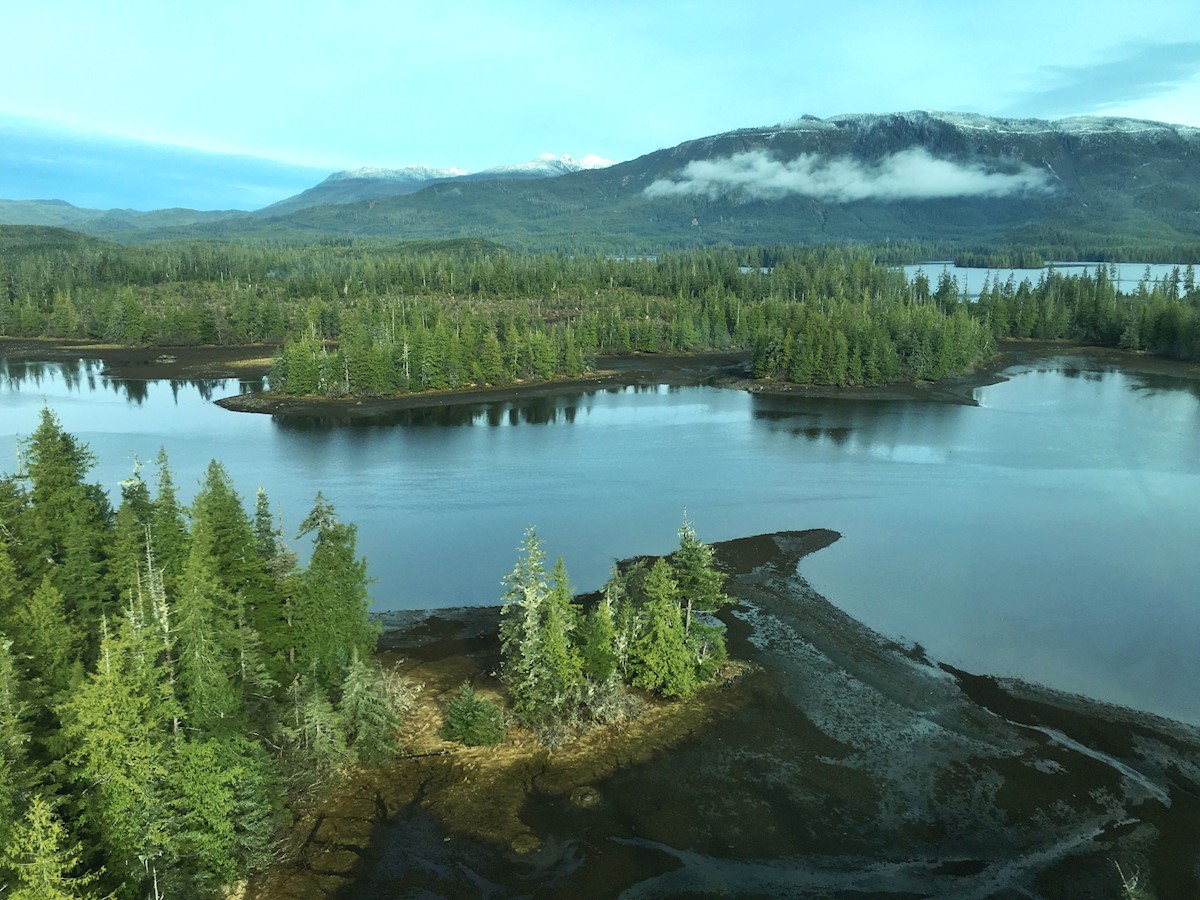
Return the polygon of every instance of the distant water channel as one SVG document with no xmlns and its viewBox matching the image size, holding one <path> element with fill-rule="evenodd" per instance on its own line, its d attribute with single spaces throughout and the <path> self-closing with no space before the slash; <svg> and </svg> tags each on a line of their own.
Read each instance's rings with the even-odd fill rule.
<svg viewBox="0 0 1200 900">
<path fill-rule="evenodd" d="M 1170 278 L 1176 269 L 1183 276 L 1187 266 L 1170 264 L 1053 262 L 1042 268 L 991 268 L 958 266 L 950 261 L 936 261 L 902 266 L 905 276 L 911 282 L 919 272 L 928 278 L 931 290 L 935 290 L 944 272 L 956 280 L 959 291 L 976 300 L 986 282 L 990 286 L 999 282 L 1003 287 L 1011 277 L 1016 287 L 1025 279 L 1035 286 L 1051 268 L 1063 275 L 1076 276 L 1087 274 L 1095 278 L 1098 267 L 1102 267 L 1107 275 L 1115 274 L 1113 282 L 1120 292 L 1133 293 L 1141 281 L 1146 280 L 1151 289 L 1155 283 Z"/>
<path fill-rule="evenodd" d="M 119 481 L 165 446 L 179 482 L 190 497 L 210 458 L 220 457 L 247 501 L 261 484 L 281 510 L 290 537 L 320 489 L 359 530 L 360 550 L 370 561 L 378 610 L 495 603 L 526 524 L 536 524 L 551 555 L 563 554 L 577 589 L 596 589 L 618 557 L 670 551 L 685 507 L 703 539 L 715 541 L 761 532 L 828 526 L 843 533 L 843 540 L 803 562 L 800 572 L 838 605 L 884 634 L 921 643 L 932 656 L 980 673 L 1014 674 L 1200 724 L 1200 393 L 1195 382 L 1127 372 L 1065 356 L 1011 371 L 1012 380 L 977 390 L 978 408 L 930 403 L 773 399 L 713 388 L 625 388 L 407 414 L 371 424 L 282 419 L 224 411 L 209 401 L 248 386 L 237 382 L 124 382 L 105 377 L 99 363 L 0 363 L 0 471 L 15 471 L 18 438 L 30 434 L 44 403 L 100 457 L 94 476 L 117 498 Z"/>
</svg>

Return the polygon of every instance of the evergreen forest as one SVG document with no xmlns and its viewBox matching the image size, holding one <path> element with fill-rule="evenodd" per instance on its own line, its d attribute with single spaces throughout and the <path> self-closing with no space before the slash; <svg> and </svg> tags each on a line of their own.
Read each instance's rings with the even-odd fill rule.
<svg viewBox="0 0 1200 900">
<path fill-rule="evenodd" d="M 330 242 L 319 244 L 165 244 L 124 248 L 54 229 L 11 229 L 0 245 L 0 334 L 21 337 L 83 338 L 125 345 L 216 345 L 264 343 L 279 347 L 270 382 L 273 390 L 303 396 L 379 396 L 580 376 L 605 355 L 737 350 L 749 354 L 755 378 L 843 386 L 937 379 L 969 370 L 995 353 L 995 340 L 1009 338 L 1066 339 L 1190 360 L 1200 359 L 1200 297 L 1192 265 L 1122 294 L 1106 266 L 1071 277 L 1047 268 L 1036 282 L 992 281 L 974 302 L 947 273 L 934 284 L 923 274 L 908 281 L 900 269 L 879 261 L 894 256 L 894 247 L 771 247 L 710 249 L 647 257 L 516 253 L 483 240 L 434 243 Z"/>
<path fill-rule="evenodd" d="M 247 511 L 221 464 L 212 461 L 190 507 L 182 507 L 169 462 L 160 452 L 152 485 L 136 467 L 115 502 L 87 478 L 94 456 L 44 409 L 39 425 L 22 445 L 20 471 L 0 479 L 0 894 L 15 899 L 214 897 L 271 861 L 298 805 L 315 802 L 341 768 L 391 757 L 410 689 L 371 660 L 378 628 L 369 618 L 366 565 L 356 554 L 356 532 L 319 493 L 298 537 L 311 546 L 307 567 L 286 546 L 263 491 Z"/>
<path fill-rule="evenodd" d="M 500 636 L 502 659 L 501 676 L 509 691 L 511 709 L 518 721 L 536 731 L 544 743 L 554 746 L 581 729 L 622 720 L 633 713 L 638 703 L 629 686 L 668 698 L 686 698 L 714 676 L 727 658 L 723 625 L 710 614 L 731 601 L 722 591 L 726 576 L 716 566 L 714 550 L 698 540 L 693 523 L 685 520 L 679 531 L 680 547 L 666 558 L 637 560 L 614 571 L 597 600 L 586 609 L 573 602 L 574 594 L 561 556 L 550 570 L 535 529 L 527 529 L 516 566 L 505 579 Z"/>
</svg>

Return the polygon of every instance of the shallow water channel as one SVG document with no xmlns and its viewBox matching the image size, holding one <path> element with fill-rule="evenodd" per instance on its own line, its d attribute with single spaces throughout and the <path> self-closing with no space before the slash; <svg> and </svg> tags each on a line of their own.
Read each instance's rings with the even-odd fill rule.
<svg viewBox="0 0 1200 900">
<path fill-rule="evenodd" d="M 115 497 L 137 458 L 149 464 L 164 445 L 184 492 L 190 495 L 210 458 L 220 457 L 249 503 L 260 484 L 280 509 L 290 536 L 320 489 L 359 530 L 359 549 L 370 561 L 376 607 L 380 610 L 495 603 L 526 524 L 536 525 L 551 555 L 562 553 L 577 589 L 596 589 L 616 558 L 671 550 L 685 507 L 703 539 L 713 541 L 769 531 L 827 527 L 843 533 L 842 541 L 802 562 L 802 575 L 849 613 L 890 636 L 920 642 L 932 656 L 973 671 L 1016 675 L 1200 724 L 1200 595 L 1200 392 L 1195 381 L 1119 370 L 1073 355 L 1011 370 L 1009 381 L 976 390 L 977 407 L 922 402 L 771 398 L 715 388 L 626 388 L 400 414 L 373 423 L 283 419 L 225 411 L 210 400 L 239 391 L 239 382 L 121 382 L 102 375 L 100 363 L 0 363 L 0 471 L 16 470 L 18 438 L 30 434 L 44 403 L 100 457 L 94 475 Z"/>
</svg>

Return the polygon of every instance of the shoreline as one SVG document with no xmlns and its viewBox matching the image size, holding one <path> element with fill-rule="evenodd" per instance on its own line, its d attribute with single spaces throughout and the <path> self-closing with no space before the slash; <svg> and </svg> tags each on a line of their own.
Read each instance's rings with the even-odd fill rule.
<svg viewBox="0 0 1200 900">
<path fill-rule="evenodd" d="M 873 632 L 814 590 L 797 572 L 798 561 L 838 540 L 836 531 L 812 530 L 758 535 L 713 544 L 738 604 L 722 613 L 737 671 L 686 703 L 653 704 L 649 715 L 616 728 L 600 728 L 551 753 L 517 728 L 499 748 L 465 748 L 435 736 L 445 704 L 465 677 L 485 696 L 498 697 L 498 606 L 398 612 L 381 640 L 378 659 L 424 685 L 420 717 L 409 724 L 402 755 L 378 769 L 355 771 L 338 791 L 296 824 L 289 857 L 250 883 L 248 898 L 470 894 L 483 883 L 498 897 L 551 891 L 560 897 L 729 893 L 778 896 L 783 886 L 822 896 L 867 893 L 986 897 L 1006 890 L 1040 896 L 1107 896 L 1118 892 L 1114 862 L 1146 876 L 1161 896 L 1193 896 L 1200 887 L 1194 833 L 1200 821 L 1200 727 L 1019 681 L 963 672 Z"/>
<path fill-rule="evenodd" d="M 920 401 L 958 405 L 977 405 L 971 394 L 975 389 L 1005 381 L 1005 369 L 1032 364 L 1053 356 L 1077 356 L 1143 373 L 1200 381 L 1200 364 L 1063 341 L 1007 340 L 999 342 L 997 355 L 972 372 L 932 382 L 843 387 L 756 381 L 750 376 L 748 351 L 714 351 L 690 354 L 636 354 L 599 358 L 597 371 L 578 377 L 526 382 L 498 387 L 487 386 L 369 398 L 296 397 L 261 390 L 224 397 L 214 402 L 230 411 L 300 418 L 317 417 L 335 421 L 365 420 L 405 411 L 476 404 L 518 402 L 525 399 L 630 386 L 712 386 L 772 397 L 801 397 L 866 402 Z M 262 379 L 269 373 L 276 345 L 126 347 L 72 339 L 0 337 L 0 357 L 41 361 L 92 358 L 104 363 L 103 375 L 130 380 L 196 380 L 221 378 Z"/>
</svg>

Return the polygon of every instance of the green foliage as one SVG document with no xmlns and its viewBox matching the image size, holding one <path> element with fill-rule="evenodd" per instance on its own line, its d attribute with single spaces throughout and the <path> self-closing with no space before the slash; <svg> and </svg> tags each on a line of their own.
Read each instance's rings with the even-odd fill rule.
<svg viewBox="0 0 1200 900">
<path fill-rule="evenodd" d="M 92 881 L 72 880 L 78 858 L 97 868 L 97 884 L 126 896 L 215 896 L 270 860 L 286 797 L 306 794 L 331 779 L 352 759 L 378 758 L 394 741 L 396 716 L 412 692 L 397 677 L 365 663 L 377 634 L 367 615 L 365 563 L 354 555 L 354 527 L 339 523 L 321 498 L 307 526 L 316 532 L 310 567 L 293 573 L 295 560 L 261 513 L 253 525 L 222 466 L 213 463 L 197 496 L 189 532 L 166 459 L 160 452 L 158 494 L 153 500 L 138 474 L 122 485 L 122 504 L 115 517 L 100 488 L 83 482 L 92 457 L 47 411 L 25 448 L 26 473 L 0 480 L 0 626 L 14 637 L 0 636 L 0 850 L 8 841 L 11 859 L 30 860 L 29 831 L 12 831 L 38 785 L 59 799 L 87 854 L 52 850 L 56 821 L 40 815 L 35 824 L 50 880 L 33 888 L 9 877 L 14 897 L 83 896 Z"/>
<path fill-rule="evenodd" d="M 376 764 L 395 756 L 397 748 L 397 737 L 400 727 L 400 721 L 383 689 L 378 668 L 368 664 L 354 652 L 342 685 L 339 709 L 344 721 L 350 746 L 361 763 Z"/>
<path fill-rule="evenodd" d="M 273 779 L 268 758 L 254 743 L 241 737 L 230 740 L 185 740 L 177 744 L 168 789 L 170 810 L 174 814 L 171 825 L 171 853 L 176 864 L 161 877 L 169 895 L 211 895 L 235 881 L 240 873 L 264 864 L 270 860 L 269 842 L 276 823 Z"/>
<path fill-rule="evenodd" d="M 694 524 L 686 516 L 679 532 L 680 548 L 668 558 L 685 605 L 685 631 L 691 632 L 693 610 L 711 612 L 730 601 L 722 591 L 726 576 L 716 568 L 715 555 L 712 548 L 697 539 Z"/>
<path fill-rule="evenodd" d="M 606 595 L 588 613 L 583 622 L 580 635 L 581 658 L 583 674 L 594 682 L 605 682 L 614 675 L 619 660 L 615 649 L 616 631 L 611 598 Z"/>
<path fill-rule="evenodd" d="M 89 900 L 98 896 L 89 888 L 100 878 L 100 873 L 78 874 L 85 854 L 80 843 L 68 845 L 69 838 L 65 828 L 47 800 L 37 795 L 31 798 L 26 815 L 14 824 L 13 833 L 6 846 L 0 848 L 0 871 L 9 870 L 12 879 L 5 897 L 11 900 Z"/>
<path fill-rule="evenodd" d="M 14 617 L 16 648 L 27 661 L 26 668 L 32 681 L 31 692 L 40 699 L 48 700 L 67 688 L 71 675 L 71 671 L 82 644 L 81 636 L 68 620 L 65 599 L 46 574 L 27 604 L 19 608 Z"/>
<path fill-rule="evenodd" d="M 81 817 L 93 831 L 117 875 L 136 881 L 144 877 L 146 864 L 155 868 L 167 859 L 171 825 L 166 788 L 171 767 L 169 742 L 180 712 L 169 687 L 168 674 L 158 661 L 157 641 L 140 608 L 132 605 L 119 622 L 117 634 L 103 633 L 97 670 L 68 697 L 61 710 L 62 736 L 83 809 Z"/>
<path fill-rule="evenodd" d="M 344 718 L 335 708 L 326 692 L 312 680 L 298 677 L 288 689 L 289 715 L 280 733 L 286 742 L 292 783 L 297 789 L 307 791 L 332 777 L 340 767 L 351 760 L 352 755 L 348 746 Z"/>
<path fill-rule="evenodd" d="M 669 697 L 686 697 L 691 695 L 697 687 L 696 674 L 692 656 L 688 651 L 680 604 L 679 588 L 667 563 L 660 559 L 650 569 L 645 580 L 644 588 L 646 599 L 644 609 L 645 623 L 642 633 L 635 643 L 631 655 L 632 682 L 635 686 L 660 693 Z"/>
<path fill-rule="evenodd" d="M 299 536 L 313 534 L 313 549 L 308 568 L 297 578 L 291 622 L 291 635 L 295 653 L 295 665 L 299 671 L 312 672 L 319 683 L 329 691 L 338 687 L 344 679 L 352 658 L 356 655 L 364 659 L 374 648 L 378 635 L 378 626 L 370 621 L 367 615 L 370 603 L 366 562 L 356 556 L 356 526 L 338 522 L 333 506 L 319 492 L 313 508 L 301 525 Z"/>
<path fill-rule="evenodd" d="M 527 529 L 517 565 L 507 578 L 501 625 L 502 674 L 511 691 L 514 709 L 530 724 L 556 721 L 577 704 L 582 678 L 582 663 L 574 639 L 577 617 L 564 563 L 559 558 L 551 579 L 545 571 L 545 556 L 533 527 Z"/>
<path fill-rule="evenodd" d="M 0 850 L 6 846 L 10 837 L 10 831 L 30 781 L 27 754 L 29 732 L 26 720 L 27 705 L 20 700 L 17 671 L 12 654 L 12 643 L 0 632 Z"/>
<path fill-rule="evenodd" d="M 330 244 L 182 244 L 171 247 L 0 247 L 0 273 L 8 274 L 9 304 L 0 304 L 0 334 L 84 336 L 127 343 L 242 343 L 272 340 L 281 345 L 270 376 L 272 389 L 303 395 L 362 396 L 451 389 L 584 374 L 599 354 L 739 349 L 751 352 L 755 377 L 841 386 L 937 379 L 969 369 L 991 355 L 998 337 L 1065 337 L 1190 359 L 1200 358 L 1198 295 L 1184 274 L 1120 297 L 1090 273 L 1077 283 L 1048 268 L 1038 285 L 991 285 L 979 303 L 968 303 L 948 275 L 933 289 L 923 273 L 909 283 L 892 263 L 960 254 L 964 261 L 1019 263 L 1048 259 L 1200 259 L 1196 241 L 1093 243 L 1064 231 L 1035 227 L 1023 241 L 965 248 L 956 242 L 842 246 L 701 247 L 643 257 L 588 252 L 517 254 L 486 242 L 409 246 L 362 240 Z"/>
<path fill-rule="evenodd" d="M 460 688 L 458 696 L 450 700 L 447 708 L 446 721 L 439 733 L 443 739 L 462 743 L 471 746 L 492 746 L 502 742 L 505 732 L 501 712 L 493 702 L 478 697 L 468 681 L 464 681 Z"/>
</svg>

